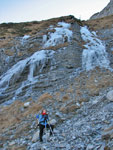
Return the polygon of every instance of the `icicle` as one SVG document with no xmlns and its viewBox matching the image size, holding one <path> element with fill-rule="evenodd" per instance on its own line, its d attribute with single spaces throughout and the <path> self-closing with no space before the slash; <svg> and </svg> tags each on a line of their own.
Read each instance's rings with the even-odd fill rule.
<svg viewBox="0 0 113 150">
<path fill-rule="evenodd" d="M 33 81 L 33 77 L 35 68 L 35 63 L 34 63 L 30 65 L 30 69 L 29 73 L 28 78 L 29 81 Z"/>
</svg>

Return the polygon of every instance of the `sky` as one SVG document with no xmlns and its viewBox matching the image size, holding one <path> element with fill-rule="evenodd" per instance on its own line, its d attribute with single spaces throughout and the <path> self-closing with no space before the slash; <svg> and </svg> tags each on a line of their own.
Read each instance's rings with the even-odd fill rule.
<svg viewBox="0 0 113 150">
<path fill-rule="evenodd" d="M 62 16 L 73 15 L 77 18 L 83 20 L 88 20 L 93 14 L 101 11 L 110 1 L 111 0 L 0 0 L 0 23 L 6 22 L 18 22 L 35 21 L 39 21 L 47 19 L 54 18 Z"/>
</svg>

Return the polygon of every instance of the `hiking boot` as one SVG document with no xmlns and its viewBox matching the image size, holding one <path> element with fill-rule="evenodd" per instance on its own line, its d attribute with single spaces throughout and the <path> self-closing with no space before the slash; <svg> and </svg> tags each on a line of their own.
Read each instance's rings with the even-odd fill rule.
<svg viewBox="0 0 113 150">
<path fill-rule="evenodd" d="M 40 142 L 43 142 L 42 138 L 41 140 L 40 138 Z"/>
<path fill-rule="evenodd" d="M 53 135 L 51 131 L 50 134 L 51 137 Z"/>
</svg>

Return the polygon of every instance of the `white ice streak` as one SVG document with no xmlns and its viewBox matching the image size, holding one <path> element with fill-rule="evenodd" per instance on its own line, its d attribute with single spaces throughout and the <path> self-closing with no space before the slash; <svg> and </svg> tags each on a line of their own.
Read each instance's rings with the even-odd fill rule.
<svg viewBox="0 0 113 150">
<path fill-rule="evenodd" d="M 105 46 L 104 45 L 100 39 L 99 40 L 95 32 L 94 31 L 92 32 L 89 31 L 86 26 L 85 27 L 81 27 L 81 31 L 80 29 L 81 33 L 82 39 L 87 43 L 84 45 L 86 49 L 83 50 L 82 59 L 82 67 L 88 71 L 95 68 L 97 66 L 102 67 L 109 68 L 109 62 Z"/>
<path fill-rule="evenodd" d="M 24 47 L 24 45 L 30 37 L 30 35 L 24 35 L 21 39 L 21 43 Z"/>
<path fill-rule="evenodd" d="M 20 78 L 23 71 L 26 67 L 29 67 L 28 81 L 33 81 L 33 76 L 35 69 L 36 65 L 42 65 L 41 70 L 42 70 L 44 66 L 48 59 L 50 59 L 54 53 L 54 51 L 50 50 L 43 50 L 36 52 L 30 57 L 20 61 L 13 66 L 4 74 L 0 77 L 1 81 L 0 79 L 0 90 L 1 92 L 3 88 L 4 90 L 8 88 L 6 87 L 8 87 L 10 82 L 13 83 L 11 82 L 16 82 L 16 80 Z"/>
<path fill-rule="evenodd" d="M 68 23 L 62 22 L 58 22 L 58 26 L 62 26 L 64 28 L 70 28 L 72 26 Z"/>
<path fill-rule="evenodd" d="M 58 25 L 58 27 L 52 29 L 55 29 L 55 32 L 51 33 L 50 31 L 48 34 L 49 35 L 44 35 L 43 38 L 44 48 L 50 47 L 51 46 L 55 46 L 61 44 L 65 42 L 70 42 L 71 38 L 72 38 L 72 34 L 73 34 L 71 30 L 69 28 L 72 26 L 70 24 L 63 22 L 59 22 Z"/>
<path fill-rule="evenodd" d="M 23 38 L 25 40 L 31 37 L 29 36 L 31 35 L 24 35 Z"/>
</svg>

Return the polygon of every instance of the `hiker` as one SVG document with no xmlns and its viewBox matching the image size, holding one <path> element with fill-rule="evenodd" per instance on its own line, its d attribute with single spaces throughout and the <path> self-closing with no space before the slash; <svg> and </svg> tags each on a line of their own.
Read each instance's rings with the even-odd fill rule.
<svg viewBox="0 0 113 150">
<path fill-rule="evenodd" d="M 39 127 L 39 131 L 40 130 L 39 134 L 40 142 L 43 142 L 42 135 L 43 137 L 43 132 L 44 128 L 49 128 L 50 130 L 50 137 L 52 135 L 54 126 L 48 123 L 49 120 L 48 115 L 45 109 L 43 110 L 42 110 L 41 114 L 36 116 L 37 120 L 38 118 L 39 124 L 38 123 Z"/>
</svg>

